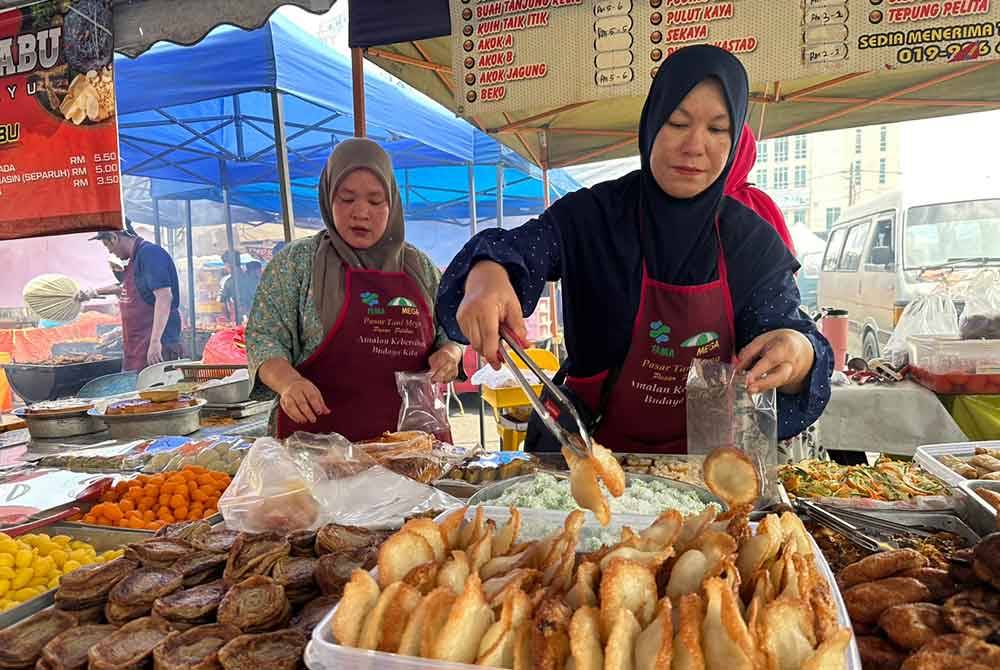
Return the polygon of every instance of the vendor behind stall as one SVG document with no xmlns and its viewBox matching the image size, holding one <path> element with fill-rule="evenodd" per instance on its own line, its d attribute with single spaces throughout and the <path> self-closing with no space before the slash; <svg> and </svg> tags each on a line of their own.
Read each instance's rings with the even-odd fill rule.
<svg viewBox="0 0 1000 670">
<path fill-rule="evenodd" d="M 237 322 L 237 314 L 241 320 L 247 316 L 252 307 L 253 301 L 260 279 L 260 274 L 254 274 L 250 272 L 249 267 L 245 270 L 240 260 L 239 253 L 233 250 L 227 250 L 222 256 L 228 275 L 222 285 L 220 296 L 227 318 L 233 322 Z"/>
<path fill-rule="evenodd" d="M 127 262 L 123 269 L 112 268 L 119 283 L 96 289 L 81 291 L 78 299 L 83 302 L 105 295 L 118 295 L 123 329 L 124 371 L 136 371 L 160 362 L 180 359 L 183 354 L 180 338 L 179 287 L 176 267 L 171 257 L 162 247 L 144 240 L 135 233 L 130 220 L 126 217 L 122 231 L 102 231 L 90 240 L 102 241 L 109 253 Z"/>
<path fill-rule="evenodd" d="M 718 48 L 704 45 L 684 48 L 671 55 L 658 70 L 645 103 L 639 126 L 640 171 L 564 196 L 539 217 L 513 230 L 486 230 L 468 242 L 443 275 L 438 300 L 439 319 L 454 340 L 466 339 L 494 365 L 499 365 L 499 330 L 502 325 L 524 337 L 523 314 L 531 314 L 547 282 L 562 280 L 565 309 L 568 385 L 587 416 L 601 417 L 595 439 L 615 451 L 684 453 L 686 449 L 686 377 L 694 357 L 716 357 L 747 370 L 750 392 L 778 389 L 779 439 L 792 437 L 817 420 L 830 397 L 831 350 L 812 322 L 799 314 L 799 297 L 792 275 L 799 267 L 773 227 L 724 192 L 747 114 L 748 78 L 738 59 Z M 528 448 L 539 450 L 556 447 L 545 432 L 529 430 Z"/>
<path fill-rule="evenodd" d="M 440 274 L 427 256 L 406 242 L 402 206 L 389 156 L 376 143 L 365 139 L 348 139 L 337 144 L 320 178 L 319 200 L 326 230 L 310 238 L 294 241 L 275 256 L 264 271 L 246 329 L 247 351 L 252 379 L 280 396 L 275 433 L 283 438 L 298 430 L 314 433 L 336 432 L 352 440 L 371 438 L 396 429 L 401 400 L 396 386 L 395 372 L 431 370 L 434 382 L 447 383 L 456 378 L 462 349 L 436 327 L 432 308 Z"/>
</svg>

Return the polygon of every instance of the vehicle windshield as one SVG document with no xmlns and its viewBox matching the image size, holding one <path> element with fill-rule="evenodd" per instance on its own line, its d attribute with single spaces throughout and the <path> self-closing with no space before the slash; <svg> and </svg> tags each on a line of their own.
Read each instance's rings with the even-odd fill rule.
<svg viewBox="0 0 1000 670">
<path fill-rule="evenodd" d="M 1000 199 L 991 199 L 950 203 L 913 207 L 908 210 L 904 238 L 904 269 L 919 269 L 942 266 L 1000 265 Z"/>
<path fill-rule="evenodd" d="M 815 278 L 819 276 L 821 262 L 823 258 L 823 252 L 817 252 L 815 253 L 806 253 L 801 259 L 802 272 L 803 276 L 810 278 Z"/>
</svg>

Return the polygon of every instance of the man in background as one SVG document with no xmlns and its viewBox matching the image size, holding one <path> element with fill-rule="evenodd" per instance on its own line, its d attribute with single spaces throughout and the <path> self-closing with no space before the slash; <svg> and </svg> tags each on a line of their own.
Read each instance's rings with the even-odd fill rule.
<svg viewBox="0 0 1000 670">
<path fill-rule="evenodd" d="M 118 295 L 122 321 L 124 357 L 123 371 L 138 371 L 164 361 L 181 359 L 183 352 L 180 339 L 179 286 L 176 267 L 171 257 L 162 247 L 144 240 L 136 234 L 129 219 L 125 218 L 123 231 L 102 231 L 90 240 L 101 240 L 110 254 L 126 262 L 125 267 L 115 271 L 114 262 L 111 266 L 119 283 L 96 289 L 82 291 L 77 299 L 83 302 L 105 295 Z"/>
<path fill-rule="evenodd" d="M 239 258 L 239 253 L 229 249 L 222 256 L 227 271 L 230 275 L 224 280 L 220 298 L 227 318 L 238 324 L 245 320 L 252 306 L 254 297 L 259 281 L 259 276 L 255 276 L 244 270 Z"/>
</svg>

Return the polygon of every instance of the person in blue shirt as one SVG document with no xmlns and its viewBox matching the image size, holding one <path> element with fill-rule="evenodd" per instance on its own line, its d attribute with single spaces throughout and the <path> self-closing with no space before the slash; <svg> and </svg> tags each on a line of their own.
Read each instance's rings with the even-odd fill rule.
<svg viewBox="0 0 1000 670">
<path fill-rule="evenodd" d="M 104 295 L 118 295 L 123 328 L 124 371 L 137 371 L 154 364 L 182 358 L 183 354 L 180 338 L 179 285 L 176 267 L 170 255 L 161 247 L 142 239 L 135 232 L 130 221 L 127 217 L 122 231 L 102 231 L 90 240 L 100 240 L 111 254 L 127 262 L 124 269 L 114 271 L 119 283 L 93 290 L 82 291 L 78 299 L 82 302 Z"/>
<path fill-rule="evenodd" d="M 694 358 L 717 358 L 747 371 L 750 392 L 778 389 L 779 439 L 791 438 L 816 421 L 829 400 L 832 353 L 828 343 L 799 311 L 799 297 L 793 276 L 799 266 L 773 228 L 743 204 L 723 195 L 745 120 L 749 96 L 747 72 L 730 53 L 707 44 L 682 48 L 666 59 L 656 74 L 641 115 L 638 142 L 642 168 L 619 179 L 576 191 L 560 199 L 539 217 L 513 230 L 488 229 L 468 242 L 444 274 L 438 295 L 438 319 L 451 339 L 468 342 L 494 366 L 499 366 L 499 330 L 506 327 L 524 339 L 523 316 L 531 313 L 548 282 L 562 281 L 567 359 L 560 374 L 575 401 L 596 424 L 596 440 L 615 451 L 686 453 L 686 378 Z M 543 431 L 529 429 L 527 449 L 543 450 L 556 447 Z"/>
</svg>

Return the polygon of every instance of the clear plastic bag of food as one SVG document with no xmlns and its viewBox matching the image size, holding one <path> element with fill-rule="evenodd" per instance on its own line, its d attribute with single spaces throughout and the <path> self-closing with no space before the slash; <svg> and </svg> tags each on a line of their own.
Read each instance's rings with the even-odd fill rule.
<svg viewBox="0 0 1000 670">
<path fill-rule="evenodd" d="M 323 524 L 330 511 L 316 492 L 321 483 L 329 480 L 321 461 L 322 453 L 285 444 L 275 439 L 267 437 L 256 440 L 244 459 L 230 485 L 220 498 L 218 506 L 228 528 L 242 531 L 257 532 L 275 531 L 287 533 L 298 530 L 315 529 Z"/>
<path fill-rule="evenodd" d="M 958 336 L 958 313 L 950 294 L 943 291 L 914 299 L 906 306 L 884 350 L 885 357 L 898 369 L 906 365 L 909 357 L 907 340 L 911 336 Z"/>
<path fill-rule="evenodd" d="M 962 339 L 973 340 L 977 339 L 1000 340 L 1000 272 L 993 270 L 984 270 L 976 278 L 965 292 L 965 303 L 959 323 L 959 333 Z"/>
<path fill-rule="evenodd" d="M 696 359 L 692 364 L 687 381 L 687 445 L 689 454 L 711 456 L 721 448 L 731 448 L 743 453 L 756 470 L 758 496 L 756 502 L 758 508 L 778 501 L 777 399 L 775 390 L 754 394 L 747 390 L 746 373 L 737 373 L 733 366 L 717 361 Z M 706 458 L 706 470 L 710 461 Z"/>
<path fill-rule="evenodd" d="M 397 427 L 397 431 L 419 431 L 433 435 L 440 441 L 451 444 L 453 442 L 447 407 L 439 385 L 435 384 L 431 381 L 432 376 L 430 372 L 409 373 L 405 372 L 395 372 L 397 388 L 402 400 Z"/>
<path fill-rule="evenodd" d="M 377 438 L 356 444 L 365 454 L 384 467 L 423 483 L 430 483 L 442 477 L 445 472 L 468 457 L 468 451 L 439 441 L 433 435 L 420 431 L 405 431 L 393 433 L 387 433 Z"/>
</svg>

